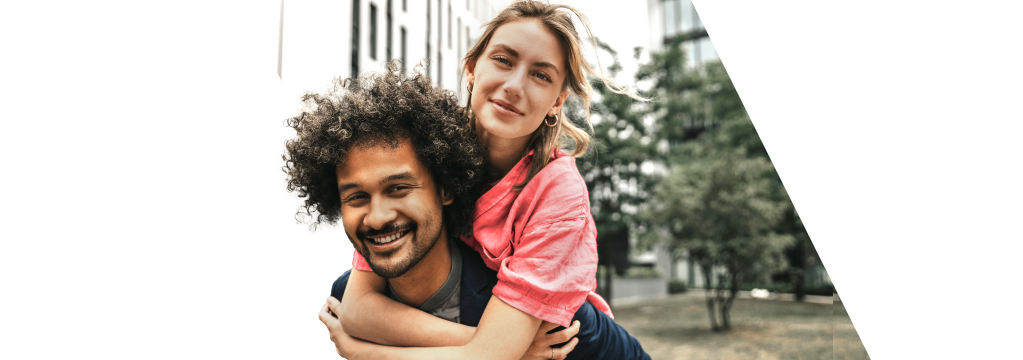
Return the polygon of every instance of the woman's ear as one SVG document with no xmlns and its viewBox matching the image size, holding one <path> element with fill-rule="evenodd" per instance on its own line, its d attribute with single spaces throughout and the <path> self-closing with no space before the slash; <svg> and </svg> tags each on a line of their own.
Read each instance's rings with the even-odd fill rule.
<svg viewBox="0 0 1023 360">
<path fill-rule="evenodd" d="M 469 59 L 471 60 L 467 60 L 465 70 L 465 77 L 470 84 L 473 83 L 474 79 L 474 75 L 475 67 L 477 63 L 476 59 Z"/>
<path fill-rule="evenodd" d="M 560 111 L 569 93 L 567 91 L 562 93 L 556 100 L 554 105 L 552 106 L 547 115 L 549 116 L 553 116 L 557 115 Z"/>
</svg>

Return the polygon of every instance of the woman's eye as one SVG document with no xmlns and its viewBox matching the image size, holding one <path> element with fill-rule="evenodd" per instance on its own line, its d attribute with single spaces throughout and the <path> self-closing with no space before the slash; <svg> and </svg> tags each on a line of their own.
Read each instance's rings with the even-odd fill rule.
<svg viewBox="0 0 1023 360">
<path fill-rule="evenodd" d="M 506 65 L 510 65 L 511 63 L 509 60 L 503 57 L 495 57 L 494 60 L 502 64 Z"/>
<path fill-rule="evenodd" d="M 547 82 L 552 82 L 552 79 L 546 74 L 541 72 L 539 73 L 535 73 L 537 74 L 533 75 L 540 79 Z"/>
</svg>

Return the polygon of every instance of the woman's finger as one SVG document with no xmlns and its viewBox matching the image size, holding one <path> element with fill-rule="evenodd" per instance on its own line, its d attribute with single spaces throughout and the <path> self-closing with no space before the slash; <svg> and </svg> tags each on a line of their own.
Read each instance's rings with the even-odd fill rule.
<svg viewBox="0 0 1023 360">
<path fill-rule="evenodd" d="M 581 323 L 577 320 L 572 323 L 570 327 L 554 333 L 548 335 L 547 340 L 547 344 L 552 345 L 561 344 L 566 342 L 577 335 L 580 329 Z"/>
<path fill-rule="evenodd" d="M 337 321 L 336 320 L 333 315 L 332 315 L 328 312 L 329 308 L 327 303 L 325 303 L 318 314 L 318 318 L 321 319 L 319 320 L 329 327 L 331 325 L 327 322 L 331 320 Z"/>
<path fill-rule="evenodd" d="M 560 348 L 554 348 L 553 359 L 566 359 L 567 355 L 571 352 L 578 343 L 579 342 L 578 338 L 573 337 L 566 345 Z"/>
<path fill-rule="evenodd" d="M 542 321 L 542 322 L 539 329 L 538 334 L 545 334 L 557 327 L 559 326 L 558 324 L 547 322 L 549 321 Z"/>
</svg>

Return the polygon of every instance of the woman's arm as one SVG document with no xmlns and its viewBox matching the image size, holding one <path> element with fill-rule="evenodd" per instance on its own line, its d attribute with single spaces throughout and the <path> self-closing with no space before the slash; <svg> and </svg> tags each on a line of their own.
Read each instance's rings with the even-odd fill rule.
<svg viewBox="0 0 1023 360">
<path fill-rule="evenodd" d="M 351 336 L 385 345 L 431 347 L 465 345 L 472 338 L 476 328 L 448 321 L 390 299 L 383 294 L 386 284 L 385 279 L 372 272 L 353 269 L 341 303 L 331 307 L 337 315 L 346 333 Z M 327 303 L 338 301 L 332 298 Z"/>
<path fill-rule="evenodd" d="M 462 346 L 453 346 L 429 348 L 406 348 L 383 346 L 353 338 L 340 329 L 331 328 L 332 323 L 321 310 L 320 318 L 331 330 L 331 338 L 335 343 L 339 354 L 353 360 L 362 359 L 499 359 L 514 360 L 522 358 L 536 337 L 542 320 L 518 310 L 496 297 L 492 297 L 483 314 L 479 326 L 469 343 Z M 555 350 L 556 356 L 563 357 L 570 349 L 566 351 Z M 578 331 L 578 324 L 573 324 L 574 331 Z M 576 339 L 569 343 L 573 347 L 578 340 Z"/>
</svg>

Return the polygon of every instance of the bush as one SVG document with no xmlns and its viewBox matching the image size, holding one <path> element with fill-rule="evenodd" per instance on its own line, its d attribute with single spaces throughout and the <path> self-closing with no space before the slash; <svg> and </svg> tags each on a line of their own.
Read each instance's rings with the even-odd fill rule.
<svg viewBox="0 0 1023 360">
<path fill-rule="evenodd" d="M 671 294 L 685 293 L 688 289 L 688 286 L 686 280 L 678 278 L 672 278 L 668 283 L 668 293 Z"/>
<path fill-rule="evenodd" d="M 805 294 L 810 295 L 829 296 L 833 296 L 835 292 L 834 285 L 809 285 L 805 287 Z"/>
<path fill-rule="evenodd" d="M 622 277 L 627 278 L 661 278 L 662 274 L 660 270 L 654 267 L 644 266 L 631 266 L 625 273 Z"/>
</svg>

